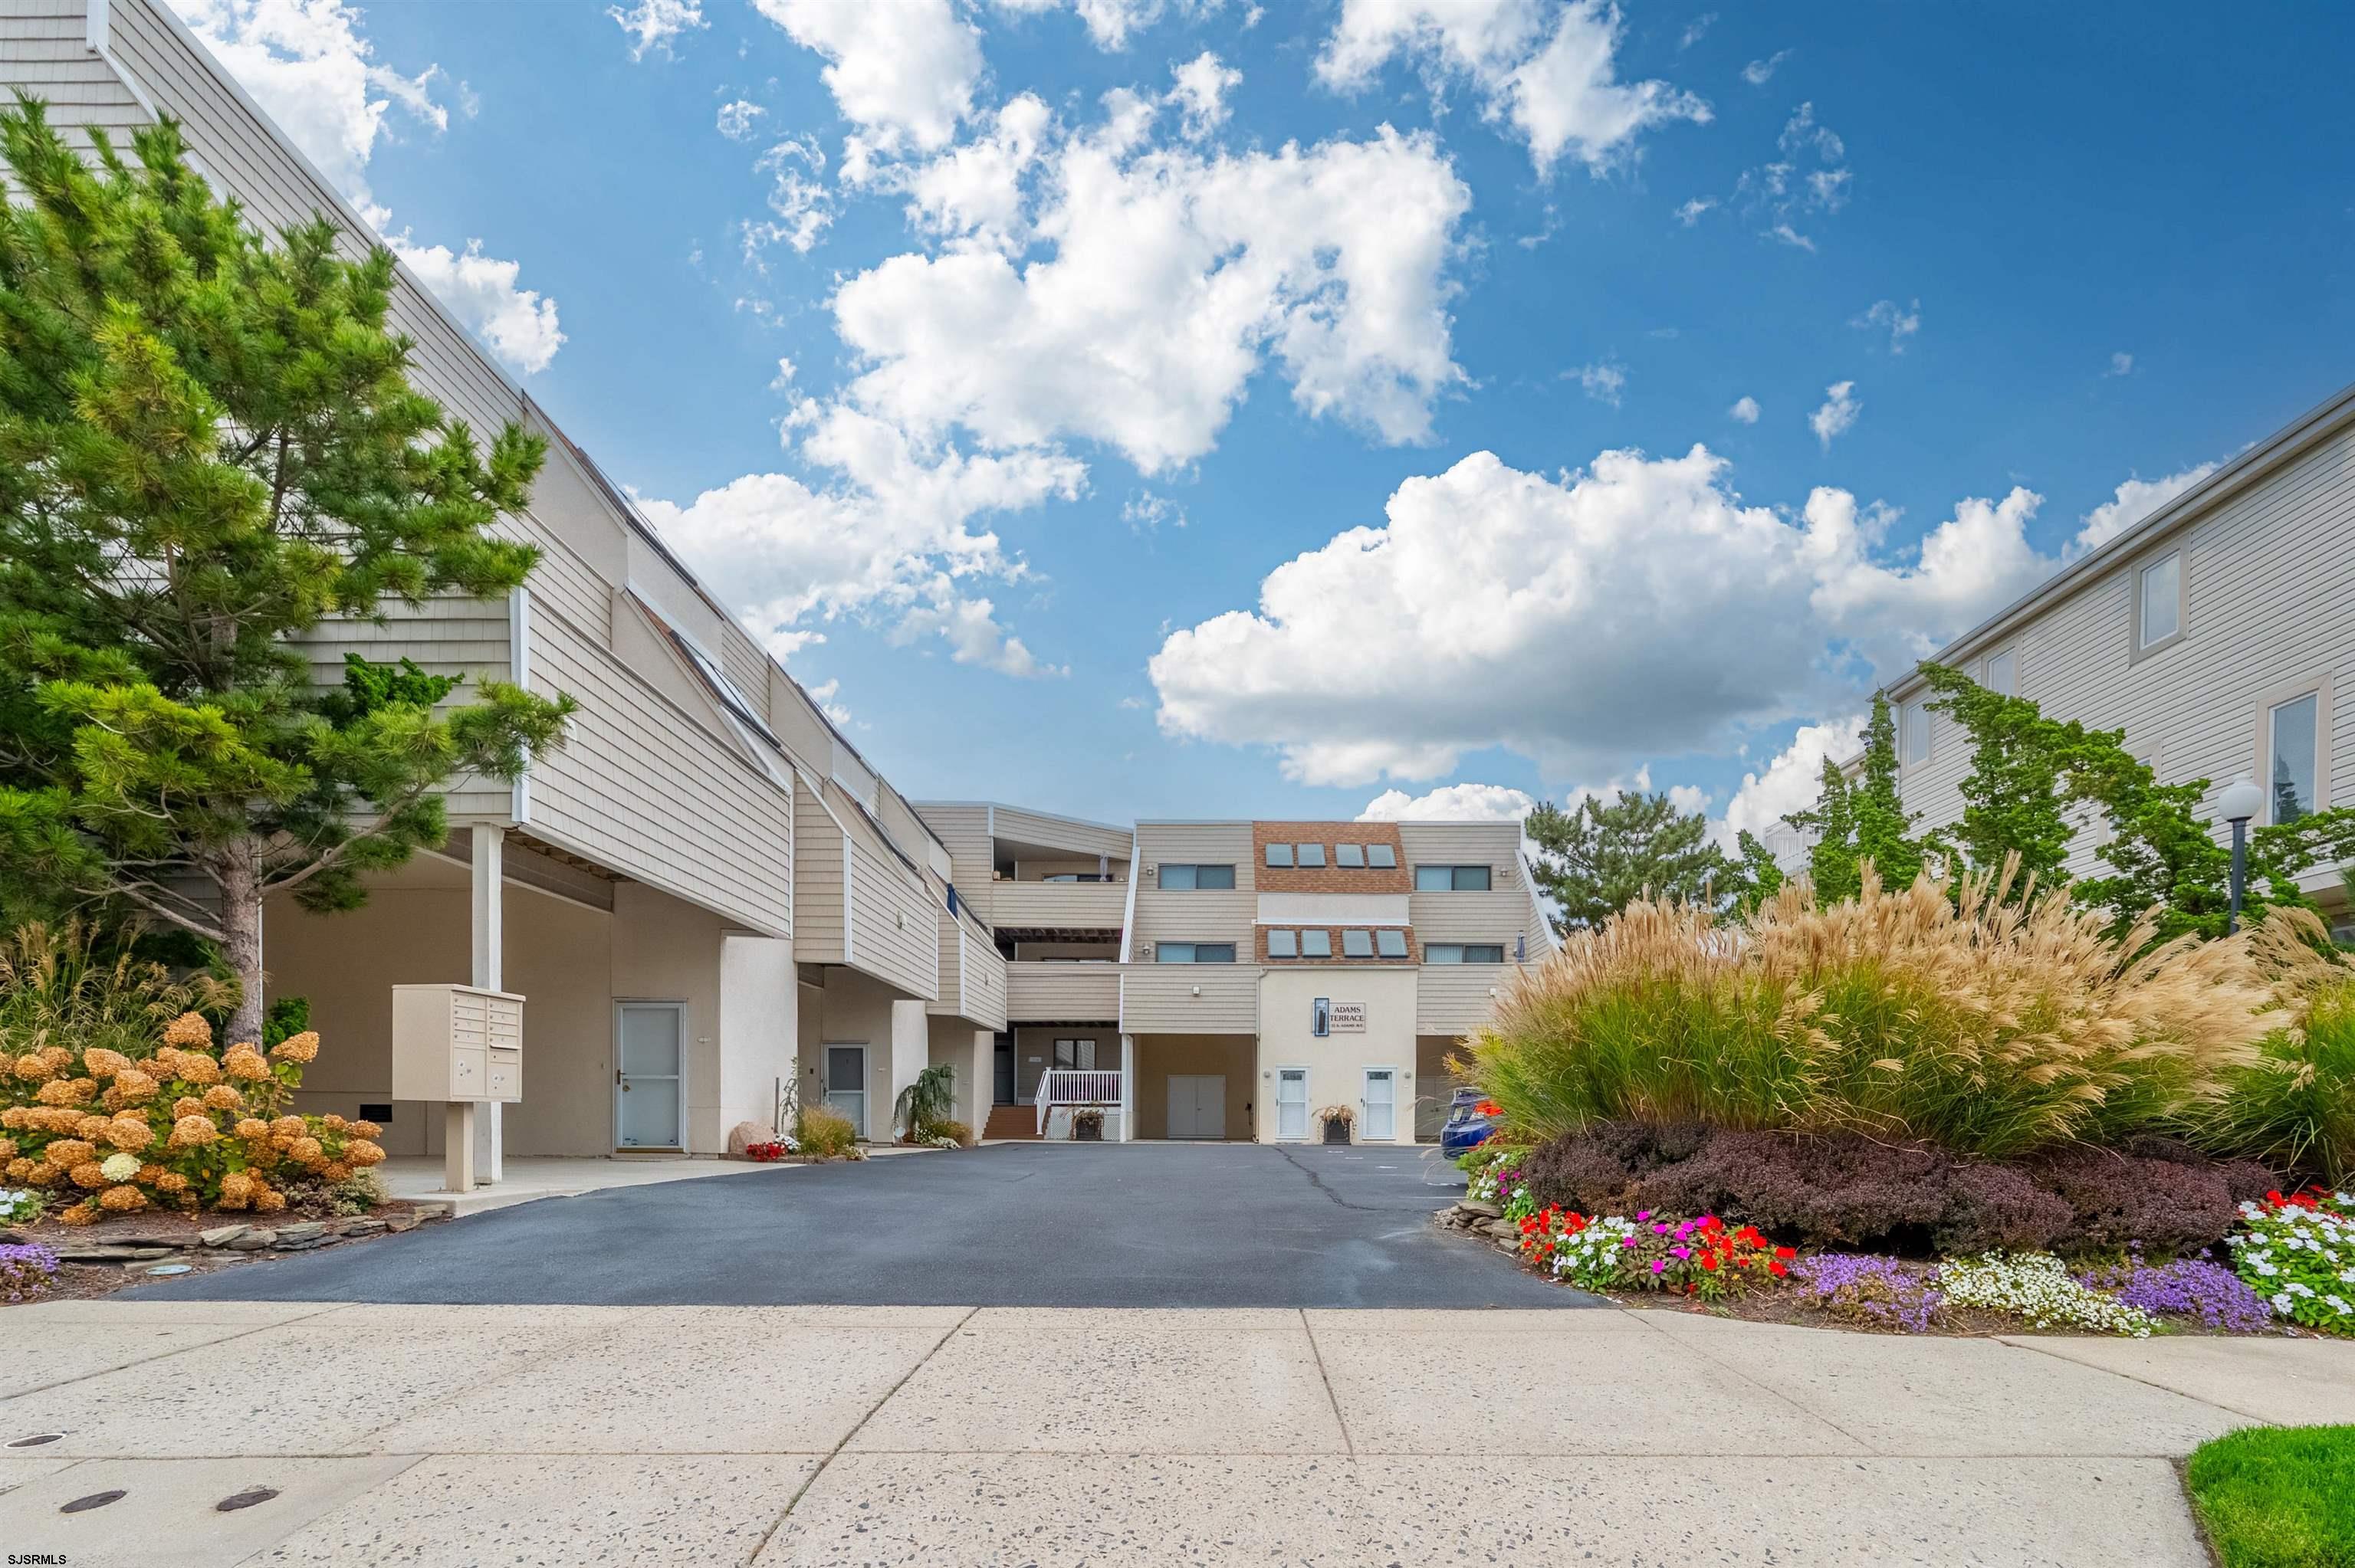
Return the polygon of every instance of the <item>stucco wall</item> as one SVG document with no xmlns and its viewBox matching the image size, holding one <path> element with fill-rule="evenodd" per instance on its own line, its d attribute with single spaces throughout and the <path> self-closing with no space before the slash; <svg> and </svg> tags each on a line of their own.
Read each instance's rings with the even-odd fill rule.
<svg viewBox="0 0 2355 1568">
<path fill-rule="evenodd" d="M 1394 1142 L 1412 1143 L 1416 1133 L 1412 1100 L 1418 1086 L 1414 969 L 1271 969 L 1262 979 L 1258 1065 L 1263 1079 L 1256 1096 L 1255 1131 L 1260 1141 L 1275 1141 L 1277 1122 L 1274 1071 L 1297 1066 L 1308 1070 L 1306 1139 L 1313 1140 L 1320 1135 L 1316 1112 L 1337 1104 L 1361 1109 L 1364 1068 L 1387 1067 L 1396 1072 Z M 1318 1038 L 1312 1033 L 1312 1002 L 1317 997 L 1365 1005 L 1367 1030 Z M 1357 1128 L 1362 1139 L 1362 1114 Z"/>
<path fill-rule="evenodd" d="M 816 992 L 815 1029 L 805 1025 L 801 1055 L 803 1104 L 820 1105 L 826 1100 L 822 1074 L 826 1046 L 858 1044 L 866 1046 L 867 1137 L 884 1141 L 891 1137 L 894 1022 L 893 1004 L 900 996 L 869 976 L 846 967 L 829 966 L 823 970 L 823 988 L 803 987 L 805 999 Z"/>
<path fill-rule="evenodd" d="M 742 1120 L 772 1127 L 781 1082 L 790 1086 L 797 1070 L 798 1014 L 794 964 L 789 941 L 731 932 L 721 938 L 721 1042 L 718 1104 L 719 1124 L 722 1135 Z"/>
<path fill-rule="evenodd" d="M 687 1146 L 694 1152 L 719 1152 L 723 1149 L 727 1126 L 721 1113 L 721 917 L 641 885 L 624 882 L 615 887 L 611 991 L 614 1001 L 677 1001 L 686 1004 Z"/>
<path fill-rule="evenodd" d="M 952 1116 L 980 1135 L 989 1110 L 994 1036 L 988 1030 L 978 1031 L 962 1020 L 934 1016 L 929 1020 L 928 1065 L 950 1065 L 954 1070 L 955 1089 Z"/>
</svg>

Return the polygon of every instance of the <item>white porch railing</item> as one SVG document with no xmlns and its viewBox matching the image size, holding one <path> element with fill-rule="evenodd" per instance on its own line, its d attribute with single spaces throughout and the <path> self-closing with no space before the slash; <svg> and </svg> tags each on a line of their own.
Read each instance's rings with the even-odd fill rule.
<svg viewBox="0 0 2355 1568">
<path fill-rule="evenodd" d="M 1054 1068 L 1041 1072 L 1035 1097 L 1038 1131 L 1044 1136 L 1051 1107 L 1119 1107 L 1123 1103 L 1121 1071 L 1114 1070 Z"/>
</svg>

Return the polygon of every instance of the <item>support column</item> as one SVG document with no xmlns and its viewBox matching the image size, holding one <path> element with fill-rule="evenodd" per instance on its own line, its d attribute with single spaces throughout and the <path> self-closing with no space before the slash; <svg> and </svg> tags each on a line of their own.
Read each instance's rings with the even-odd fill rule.
<svg viewBox="0 0 2355 1568">
<path fill-rule="evenodd" d="M 472 828 L 472 950 L 470 984 L 482 989 L 503 991 L 504 913 L 503 885 L 504 827 L 478 824 Z M 470 1116 L 469 1134 L 463 1141 L 482 1181 L 495 1184 L 504 1180 L 502 1105 L 493 1102 L 483 1105 L 480 1116 Z M 449 1130 L 454 1146 L 458 1129 L 454 1119 Z"/>
<path fill-rule="evenodd" d="M 1121 1141 L 1135 1140 L 1135 1054 L 1134 1035 L 1124 1033 L 1121 1037 Z"/>
</svg>

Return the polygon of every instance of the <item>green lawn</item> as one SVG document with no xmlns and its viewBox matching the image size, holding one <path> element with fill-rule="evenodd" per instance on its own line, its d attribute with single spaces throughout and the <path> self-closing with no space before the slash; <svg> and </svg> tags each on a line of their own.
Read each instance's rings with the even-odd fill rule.
<svg viewBox="0 0 2355 1568">
<path fill-rule="evenodd" d="M 2223 1568 L 2355 1568 L 2355 1425 L 2245 1429 L 2208 1443 L 2194 1452 L 2186 1467 L 2188 1489 Z"/>
</svg>

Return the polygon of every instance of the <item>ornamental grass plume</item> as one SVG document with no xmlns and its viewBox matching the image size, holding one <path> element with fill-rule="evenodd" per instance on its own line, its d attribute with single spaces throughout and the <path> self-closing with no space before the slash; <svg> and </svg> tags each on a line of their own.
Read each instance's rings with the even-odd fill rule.
<svg viewBox="0 0 2355 1568">
<path fill-rule="evenodd" d="M 1539 1140 L 1582 1130 L 1599 1121 L 1698 1122 L 1715 1127 L 1923 1140 L 1957 1153 L 2000 1159 L 2073 1140 L 2106 1143 L 2196 1118 L 2222 1099 L 2229 1073 L 2256 1061 L 2258 1043 L 2282 1018 L 2243 938 L 2155 945 L 2140 925 L 2113 940 L 2104 913 L 2074 910 L 2060 896 L 2014 898 L 2008 872 L 1887 891 L 1868 870 L 1858 896 L 1823 906 L 1804 885 L 1787 885 L 1741 929 L 1721 926 L 1701 906 L 1642 900 L 1600 928 L 1572 933 L 1556 955 L 1524 974 L 1470 1046 L 1465 1070 L 1504 1109 L 1508 1126 Z"/>
<path fill-rule="evenodd" d="M 2256 1062 L 2228 1074 L 2225 1095 L 2211 1115 L 2186 1125 L 2185 1136 L 2215 1152 L 2257 1160 L 2278 1171 L 2312 1176 L 2339 1188 L 2355 1184 L 2355 967 L 2331 945 L 2327 927 L 2310 909 L 2276 906 L 2263 911 L 2251 934 L 2252 953 L 2285 1005 L 2277 1025 L 2263 1041 Z"/>
</svg>

